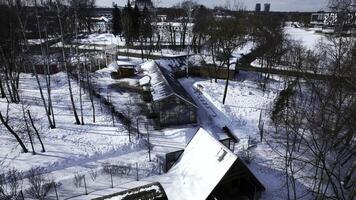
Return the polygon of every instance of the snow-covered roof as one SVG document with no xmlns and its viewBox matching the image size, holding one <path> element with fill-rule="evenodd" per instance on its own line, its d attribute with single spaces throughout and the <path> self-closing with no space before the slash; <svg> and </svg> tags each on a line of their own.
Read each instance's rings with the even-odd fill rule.
<svg viewBox="0 0 356 200">
<path fill-rule="evenodd" d="M 150 82 L 151 78 L 149 76 L 145 76 L 143 77 L 139 80 L 140 87 L 141 86 L 145 86 L 150 84 Z"/>
<path fill-rule="evenodd" d="M 160 181 L 164 188 L 169 199 L 172 200 L 191 199 L 198 200 L 205 200 L 214 189 L 237 159 L 237 156 L 203 129 L 201 127 L 185 149 L 179 160 L 177 162 L 166 175 L 170 179 L 166 181 Z"/>
<path fill-rule="evenodd" d="M 166 195 L 160 183 L 156 182 L 151 184 L 150 184 L 131 189 L 106 196 L 93 199 L 94 200 L 114 200 L 133 199 L 167 199 Z"/>
<path fill-rule="evenodd" d="M 198 107 L 196 103 L 179 82 L 170 71 L 169 71 L 156 62 L 151 62 L 142 66 L 142 68 L 146 68 L 146 71 L 148 68 L 149 74 L 148 74 L 151 78 L 151 86 L 152 90 L 151 90 L 153 101 L 160 101 L 174 95 L 178 96 L 178 97 L 196 107 Z"/>
</svg>

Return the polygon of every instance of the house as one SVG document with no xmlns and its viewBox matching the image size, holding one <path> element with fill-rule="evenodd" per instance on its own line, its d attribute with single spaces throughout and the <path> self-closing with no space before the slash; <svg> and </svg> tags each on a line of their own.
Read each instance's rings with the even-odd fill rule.
<svg viewBox="0 0 356 200">
<path fill-rule="evenodd" d="M 169 171 L 158 180 L 162 185 L 167 195 L 170 200 L 192 199 L 196 200 L 231 199 L 246 199 L 253 200 L 258 199 L 265 188 L 262 184 L 250 170 L 243 160 L 242 160 L 205 130 L 200 128 L 185 149 L 178 160 Z"/>
<path fill-rule="evenodd" d="M 168 200 L 167 196 L 166 196 L 165 192 L 160 183 L 156 182 L 154 183 L 134 188 L 124 191 L 101 197 L 93 199 L 94 200 L 108 200 L 121 199 L 132 200 L 136 199 L 149 200 Z"/>
<path fill-rule="evenodd" d="M 104 16 L 100 16 L 102 17 L 95 17 L 91 18 L 91 19 L 93 26 L 92 30 L 95 32 L 100 32 L 98 33 L 107 32 L 110 30 L 109 19 Z"/>
<path fill-rule="evenodd" d="M 156 122 L 159 126 L 163 126 L 178 125 L 196 123 L 197 121 L 197 111 L 198 107 L 192 98 L 185 90 L 179 82 L 170 71 L 162 66 L 158 62 L 153 62 L 151 68 L 149 69 L 150 83 L 150 90 L 152 98 L 152 107 L 151 105 L 152 112 L 156 118 Z"/>
</svg>

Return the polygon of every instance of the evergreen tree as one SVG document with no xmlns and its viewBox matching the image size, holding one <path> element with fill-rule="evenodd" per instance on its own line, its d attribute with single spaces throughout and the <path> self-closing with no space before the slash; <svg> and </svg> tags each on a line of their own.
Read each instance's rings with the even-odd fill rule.
<svg viewBox="0 0 356 200">
<path fill-rule="evenodd" d="M 134 40 L 137 40 L 139 38 L 140 34 L 140 23 L 141 19 L 140 21 L 141 16 L 140 11 L 137 5 L 138 4 L 136 4 L 132 13 L 132 34 L 133 32 L 132 36 Z"/>
<path fill-rule="evenodd" d="M 123 33 L 125 38 L 126 44 L 127 46 L 132 40 L 132 35 L 133 29 L 132 31 L 133 23 L 132 21 L 133 11 L 129 0 L 126 6 L 125 6 L 123 10 L 122 19 Z"/>
<path fill-rule="evenodd" d="M 122 25 L 121 14 L 120 10 L 116 4 L 114 7 L 114 9 L 112 14 L 113 16 L 113 18 L 112 31 L 115 36 L 122 34 Z"/>
<path fill-rule="evenodd" d="M 151 24 L 152 22 L 150 13 L 147 7 L 145 6 L 142 12 L 141 21 L 141 33 L 143 38 L 148 39 L 146 38 L 151 38 L 153 34 L 152 24 Z"/>
</svg>

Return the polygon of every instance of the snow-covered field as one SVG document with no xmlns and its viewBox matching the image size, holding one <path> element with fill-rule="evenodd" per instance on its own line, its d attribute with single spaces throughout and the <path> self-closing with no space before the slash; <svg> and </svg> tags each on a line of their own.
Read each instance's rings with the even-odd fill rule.
<svg viewBox="0 0 356 200">
<path fill-rule="evenodd" d="M 313 50 L 320 41 L 325 41 L 325 35 L 318 33 L 317 34 L 315 30 L 307 30 L 302 28 L 286 27 L 285 26 L 284 30 L 287 35 L 290 39 L 297 41 L 299 41 L 308 49 Z"/>
<path fill-rule="evenodd" d="M 136 151 L 140 149 L 139 142 L 135 140 L 130 144 L 127 132 L 121 124 L 112 128 L 110 116 L 105 108 L 101 109 L 98 101 L 96 101 L 96 123 L 93 123 L 91 113 L 92 112 L 89 98 L 85 95 L 83 105 L 85 125 L 76 125 L 71 109 L 67 83 L 64 72 L 52 76 L 52 95 L 54 107 L 54 112 L 57 129 L 49 129 L 47 119 L 44 114 L 44 110 L 37 85 L 35 81 L 35 77 L 29 74 L 22 74 L 20 80 L 20 93 L 27 109 L 29 109 L 35 119 L 46 149 L 46 153 L 41 153 L 38 140 L 35 140 L 35 148 L 39 154 L 33 155 L 30 153 L 22 154 L 13 139 L 7 132 L 3 126 L 1 126 L 0 155 L 3 158 L 1 164 L 0 172 L 13 168 L 26 171 L 33 167 L 37 166 L 44 167 L 50 171 L 61 169 L 66 167 L 85 163 L 99 158 L 118 155 L 128 151 Z M 22 115 L 21 106 L 17 104 L 10 104 L 10 117 L 21 118 L 10 120 L 11 124 L 18 128 Z M 78 113 L 80 115 L 79 104 L 78 85 L 72 81 L 74 94 Z M 0 107 L 2 114 L 6 113 L 7 104 L 5 99 L 0 99 Z M 30 148 L 25 132 L 22 137 L 27 141 L 27 147 Z"/>
</svg>

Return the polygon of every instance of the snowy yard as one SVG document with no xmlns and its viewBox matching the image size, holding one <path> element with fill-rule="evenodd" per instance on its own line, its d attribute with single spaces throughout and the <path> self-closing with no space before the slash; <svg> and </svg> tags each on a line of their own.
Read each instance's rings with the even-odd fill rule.
<svg viewBox="0 0 356 200">
<path fill-rule="evenodd" d="M 105 108 L 101 109 L 98 102 L 96 102 L 96 123 L 92 123 L 91 108 L 89 97 L 85 96 L 83 105 L 85 125 L 75 125 L 74 117 L 71 111 L 70 100 L 68 94 L 68 88 L 64 72 L 52 76 L 53 89 L 52 93 L 57 129 L 49 129 L 47 119 L 45 116 L 35 77 L 29 74 L 23 74 L 20 80 L 20 92 L 26 106 L 31 111 L 33 116 L 36 120 L 36 125 L 39 129 L 46 149 L 46 153 L 39 153 L 36 155 L 26 154 L 22 154 L 7 131 L 1 125 L 0 154 L 2 161 L 0 171 L 15 168 L 26 171 L 33 167 L 44 167 L 50 171 L 61 169 L 66 167 L 85 163 L 100 158 L 105 157 L 116 156 L 128 151 L 136 151 L 140 149 L 138 141 L 129 142 L 127 132 L 122 125 L 112 127 L 110 116 Z M 10 117 L 22 117 L 21 105 L 10 104 Z M 76 83 L 72 81 L 75 100 L 75 102 L 79 102 L 78 87 Z M 1 112 L 6 113 L 6 104 L 5 99 L 1 99 Z M 35 139 L 35 146 L 38 153 L 40 149 L 39 143 Z M 14 124 L 19 123 L 15 118 L 9 122 Z M 76 104 L 77 108 L 79 108 L 79 103 Z"/>
<path fill-rule="evenodd" d="M 260 136 L 258 126 L 261 111 L 263 120 L 267 124 L 269 120 L 268 117 L 269 113 L 267 112 L 271 107 L 280 90 L 282 90 L 283 83 L 271 79 L 266 91 L 262 91 L 257 80 L 255 75 L 250 73 L 241 73 L 241 77 L 236 81 L 231 81 L 228 90 L 226 104 L 222 104 L 225 81 L 219 80 L 216 84 L 214 81 L 198 79 L 199 78 L 180 79 L 181 82 L 200 106 L 201 111 L 203 116 L 200 116 L 203 120 L 200 125 L 207 130 L 213 135 L 219 132 L 218 126 L 221 133 L 221 127 L 228 126 L 234 135 L 240 139 L 240 142 L 235 145 L 235 152 L 239 156 L 246 156 L 246 150 L 252 142 L 253 147 L 248 152 L 252 159 L 249 166 L 254 173 L 267 189 L 263 194 L 261 199 L 275 199 L 282 200 L 286 198 L 285 179 L 283 172 L 284 162 L 276 152 L 264 141 L 260 143 Z M 301 194 L 308 189 L 302 183 L 298 182 L 297 187 Z"/>
</svg>

